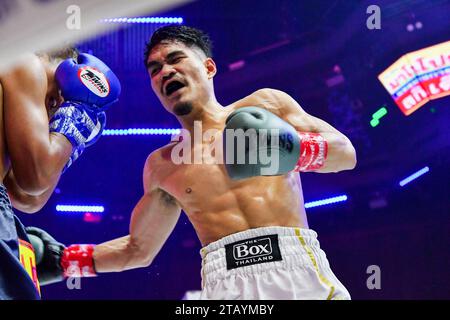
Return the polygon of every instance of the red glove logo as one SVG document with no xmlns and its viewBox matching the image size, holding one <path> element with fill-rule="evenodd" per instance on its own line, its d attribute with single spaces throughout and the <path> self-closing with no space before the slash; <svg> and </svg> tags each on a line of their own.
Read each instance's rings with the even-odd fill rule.
<svg viewBox="0 0 450 320">
<path fill-rule="evenodd" d="M 103 73 L 96 69 L 89 66 L 87 66 L 79 69 L 78 76 L 81 82 L 92 92 L 98 96 L 104 98 L 109 94 L 110 90 L 110 86 L 107 79 Z"/>
</svg>

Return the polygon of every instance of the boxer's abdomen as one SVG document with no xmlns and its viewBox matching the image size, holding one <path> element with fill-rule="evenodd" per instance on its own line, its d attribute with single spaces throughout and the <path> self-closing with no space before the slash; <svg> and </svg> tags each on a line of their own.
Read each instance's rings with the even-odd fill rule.
<svg viewBox="0 0 450 320">
<path fill-rule="evenodd" d="M 300 179 L 297 173 L 291 173 L 283 176 L 265 177 L 259 177 L 237 181 L 233 181 L 229 179 L 222 165 L 191 164 L 178 166 L 163 183 L 163 188 L 173 195 L 180 203 L 194 227 L 203 245 L 221 238 L 230 234 L 252 228 L 267 226 L 308 227 L 302 196 Z"/>
</svg>

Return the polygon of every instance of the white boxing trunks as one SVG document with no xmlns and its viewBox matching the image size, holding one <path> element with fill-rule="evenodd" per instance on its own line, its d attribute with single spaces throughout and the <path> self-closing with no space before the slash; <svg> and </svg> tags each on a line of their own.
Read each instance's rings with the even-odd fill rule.
<svg viewBox="0 0 450 320">
<path fill-rule="evenodd" d="M 325 254 L 320 248 L 316 232 L 310 229 L 283 227 L 261 227 L 232 234 L 210 244 L 201 249 L 200 253 L 202 257 L 202 288 L 200 299 L 229 300 L 239 299 L 252 300 L 283 300 L 300 299 L 304 300 L 329 299 L 351 299 L 348 292 L 331 270 Z"/>
</svg>

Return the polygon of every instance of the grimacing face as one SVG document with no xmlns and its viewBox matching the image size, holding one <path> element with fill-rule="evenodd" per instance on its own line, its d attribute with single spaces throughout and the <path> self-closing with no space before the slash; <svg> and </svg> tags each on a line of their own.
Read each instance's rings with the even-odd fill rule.
<svg viewBox="0 0 450 320">
<path fill-rule="evenodd" d="M 151 51 L 147 60 L 147 70 L 151 80 L 151 85 L 153 90 L 166 110 L 177 115 L 176 107 L 183 104 L 190 104 L 194 106 L 200 106 L 208 101 L 213 93 L 213 84 L 212 79 L 216 72 L 216 67 L 214 62 L 211 58 L 207 58 L 200 48 L 194 47 L 190 47 L 178 41 L 167 41 L 159 44 Z"/>
</svg>

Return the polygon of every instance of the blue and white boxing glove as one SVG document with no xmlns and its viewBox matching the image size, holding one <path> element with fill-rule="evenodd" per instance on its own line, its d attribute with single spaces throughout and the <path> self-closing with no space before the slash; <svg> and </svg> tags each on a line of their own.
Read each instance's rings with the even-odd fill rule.
<svg viewBox="0 0 450 320">
<path fill-rule="evenodd" d="M 77 102 L 64 102 L 56 111 L 50 120 L 50 132 L 54 132 L 62 134 L 67 138 L 72 145 L 72 153 L 69 160 L 64 167 L 63 172 L 82 154 L 85 148 L 92 145 L 99 139 L 106 124 L 106 116 L 104 112 L 96 113 L 90 109 L 89 105 Z"/>
<path fill-rule="evenodd" d="M 104 110 L 108 109 L 111 105 L 118 101 L 121 89 L 120 83 L 117 77 L 106 64 L 94 56 L 87 54 L 80 54 L 76 61 L 73 59 L 68 59 L 62 62 L 55 71 L 55 79 L 60 88 L 65 101 L 54 114 L 50 120 L 50 132 L 56 132 L 64 135 L 71 143 L 73 147 L 71 156 L 64 168 L 63 172 L 81 155 L 85 148 L 92 145 L 99 139 L 106 124 L 106 117 Z"/>
<path fill-rule="evenodd" d="M 67 59 L 58 66 L 55 72 L 55 78 L 61 90 L 62 95 L 66 101 L 79 102 L 85 102 L 94 112 L 99 112 L 107 110 L 111 105 L 118 101 L 121 90 L 120 82 L 117 77 L 107 65 L 99 59 L 94 56 L 83 53 L 78 56 L 76 61 L 73 59 Z"/>
</svg>

